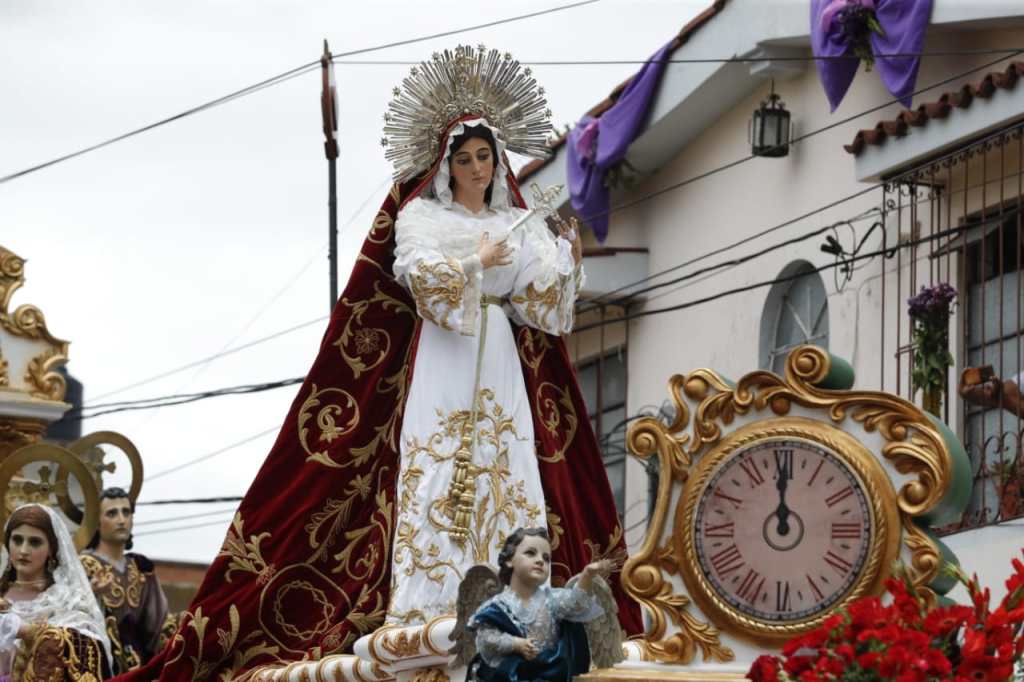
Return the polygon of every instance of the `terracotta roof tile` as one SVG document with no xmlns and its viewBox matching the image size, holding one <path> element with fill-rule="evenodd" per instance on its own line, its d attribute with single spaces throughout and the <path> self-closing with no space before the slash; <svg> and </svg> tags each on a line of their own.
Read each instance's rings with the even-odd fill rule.
<svg viewBox="0 0 1024 682">
<path fill-rule="evenodd" d="M 691 36 L 715 16 L 721 12 L 728 0 L 714 0 L 713 4 L 688 22 L 679 32 L 673 40 L 668 54 L 671 55 L 689 40 Z M 559 135 L 550 143 L 549 147 L 552 151 L 552 155 L 546 160 L 539 159 L 531 161 L 522 167 L 518 173 L 517 179 L 520 184 L 549 164 L 562 146 L 566 143 L 568 132 Z M 606 111 L 612 107 L 631 80 L 633 76 L 616 86 L 606 98 L 589 109 L 584 115 L 598 118 Z"/>
<path fill-rule="evenodd" d="M 1000 90 L 1012 90 L 1024 73 L 1024 62 L 1018 61 L 1012 63 L 1003 71 L 988 73 L 978 84 L 965 84 L 957 90 L 945 93 L 935 101 L 920 105 L 915 109 L 902 111 L 896 119 L 879 121 L 872 129 L 860 130 L 850 144 L 844 146 L 845 150 L 854 155 L 858 155 L 868 146 L 880 146 L 890 137 L 901 137 L 906 135 L 909 127 L 924 127 L 930 120 L 947 118 L 955 109 L 968 109 L 976 98 L 988 99 Z"/>
</svg>

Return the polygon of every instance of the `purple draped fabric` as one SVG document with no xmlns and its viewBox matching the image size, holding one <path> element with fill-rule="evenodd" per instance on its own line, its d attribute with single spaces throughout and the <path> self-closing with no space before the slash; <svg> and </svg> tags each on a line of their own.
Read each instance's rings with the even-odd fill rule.
<svg viewBox="0 0 1024 682">
<path fill-rule="evenodd" d="M 604 180 L 607 170 L 622 159 L 639 133 L 648 113 L 651 100 L 663 73 L 672 46 L 671 42 L 655 53 L 627 85 L 614 105 L 597 118 L 584 116 L 569 134 L 567 142 L 567 178 L 572 206 L 594 232 L 598 240 L 603 243 L 607 236 L 610 199 Z"/>
<path fill-rule="evenodd" d="M 849 45 L 841 39 L 839 29 L 830 19 L 840 7 L 846 4 L 846 0 L 811 0 L 811 45 L 814 56 L 835 57 L 849 54 L 851 58 L 820 60 L 816 62 L 822 84 L 833 112 L 838 107 L 854 78 L 861 62 L 853 56 Z M 865 7 L 874 4 L 877 20 L 886 35 L 870 34 L 871 49 L 874 54 L 919 54 L 923 46 L 925 29 L 929 23 L 933 0 L 864 0 Z M 906 106 L 910 107 L 919 65 L 919 57 L 875 58 L 875 67 L 888 90 Z"/>
</svg>

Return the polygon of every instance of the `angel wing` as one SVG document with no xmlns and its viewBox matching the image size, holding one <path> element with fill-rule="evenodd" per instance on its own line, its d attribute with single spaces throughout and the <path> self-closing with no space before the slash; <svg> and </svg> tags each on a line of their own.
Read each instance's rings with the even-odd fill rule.
<svg viewBox="0 0 1024 682">
<path fill-rule="evenodd" d="M 584 623 L 591 655 L 592 664 L 596 668 L 608 668 L 624 660 L 623 646 L 624 634 L 619 624 L 618 607 L 608 581 L 599 575 L 594 575 L 592 585 L 592 593 L 598 602 L 604 615 L 594 620 Z M 569 581 L 569 586 L 573 586 L 578 578 L 575 577 Z"/>
<path fill-rule="evenodd" d="M 470 568 L 460 583 L 457 600 L 457 617 L 455 626 L 449 637 L 455 643 L 448 651 L 456 656 L 449 666 L 454 667 L 466 666 L 476 654 L 475 637 L 474 633 L 467 629 L 467 624 L 480 605 L 501 591 L 501 583 L 497 572 L 488 565 L 477 565 Z"/>
</svg>

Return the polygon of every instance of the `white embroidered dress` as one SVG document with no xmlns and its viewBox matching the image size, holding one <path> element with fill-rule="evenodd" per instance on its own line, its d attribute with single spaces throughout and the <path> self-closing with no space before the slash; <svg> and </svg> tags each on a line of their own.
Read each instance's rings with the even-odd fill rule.
<svg viewBox="0 0 1024 682">
<path fill-rule="evenodd" d="M 400 211 L 396 223 L 395 277 L 413 294 L 422 323 L 401 434 L 401 468 L 398 481 L 396 533 L 392 556 L 392 590 L 387 612 L 388 624 L 421 624 L 443 614 L 454 614 L 459 582 L 468 568 L 481 562 L 494 566 L 505 538 L 519 526 L 546 527 L 546 512 L 535 450 L 531 408 L 509 319 L 555 334 L 567 334 L 572 328 L 573 308 L 583 273 L 573 262 L 570 243 L 552 235 L 543 218 L 535 216 L 509 234 L 509 227 L 526 211 L 508 206 L 506 183 L 496 180 L 491 206 L 475 214 L 451 200 L 445 159 L 434 182 L 436 198 L 415 198 Z M 478 386 L 474 447 L 469 476 L 475 484 L 475 498 L 468 526 L 469 536 L 462 543 L 453 538 L 449 499 L 456 453 L 472 420 L 474 386 Z M 513 249 L 512 264 L 483 269 L 476 253 L 483 233 L 493 242 L 507 235 Z M 504 179 L 504 167 L 499 164 L 494 177 Z M 462 133 L 460 125 L 451 134 Z"/>
</svg>

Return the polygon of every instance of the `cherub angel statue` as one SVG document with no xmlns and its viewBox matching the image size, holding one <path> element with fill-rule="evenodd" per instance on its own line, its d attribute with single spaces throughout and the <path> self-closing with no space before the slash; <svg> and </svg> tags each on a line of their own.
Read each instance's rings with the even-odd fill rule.
<svg viewBox="0 0 1024 682">
<path fill-rule="evenodd" d="M 494 682 L 518 682 L 528 680 L 568 682 L 575 676 L 589 671 L 592 659 L 597 668 L 608 667 L 623 659 L 622 648 L 623 634 L 618 622 L 616 602 L 605 578 L 621 564 L 622 556 L 590 563 L 562 589 L 547 586 L 551 565 L 551 549 L 547 531 L 542 528 L 518 528 L 508 537 L 499 555 L 499 572 L 484 564 L 472 567 L 460 584 L 457 605 L 457 621 L 451 637 L 455 644 L 449 652 L 457 655 L 451 667 L 468 666 L 467 681 Z"/>
</svg>

